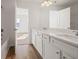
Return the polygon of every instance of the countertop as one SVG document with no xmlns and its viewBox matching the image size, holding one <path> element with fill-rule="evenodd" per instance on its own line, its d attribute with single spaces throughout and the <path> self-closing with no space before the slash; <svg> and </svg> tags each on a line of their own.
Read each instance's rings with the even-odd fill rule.
<svg viewBox="0 0 79 59">
<path fill-rule="evenodd" d="M 44 29 L 46 30 L 42 29 L 33 29 L 36 30 L 38 32 L 40 32 L 44 34 L 49 34 L 47 35 L 52 36 L 58 39 L 59 40 L 69 44 L 74 46 L 77 47 L 78 47 L 78 36 L 75 35 L 71 30 L 65 29 Z"/>
</svg>

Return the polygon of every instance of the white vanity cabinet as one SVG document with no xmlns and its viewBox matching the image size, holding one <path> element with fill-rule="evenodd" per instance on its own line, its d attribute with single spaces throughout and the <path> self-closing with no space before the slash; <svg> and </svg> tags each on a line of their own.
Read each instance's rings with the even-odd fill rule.
<svg viewBox="0 0 79 59">
<path fill-rule="evenodd" d="M 37 31 L 36 40 L 36 47 L 37 51 L 40 53 L 41 57 L 43 53 L 42 49 L 43 51 L 43 44 L 42 37 L 42 33 L 38 32 Z"/>
<path fill-rule="evenodd" d="M 43 37 L 43 58 L 46 59 L 60 59 L 60 49 L 59 49 L 53 45 L 50 44 L 54 42 L 51 42 L 50 37 L 49 35 L 44 34 Z"/>
<path fill-rule="evenodd" d="M 60 37 L 54 37 L 52 34 L 52 36 L 48 34 L 38 31 L 33 31 L 32 34 L 32 42 L 35 47 L 40 54 L 43 58 L 44 59 L 78 59 L 78 47 L 74 46 L 71 44 L 62 39 L 58 38 Z"/>
<path fill-rule="evenodd" d="M 43 45 L 42 41 L 43 43 L 42 38 L 42 33 L 39 32 L 35 30 L 32 30 L 32 43 L 38 52 L 39 52 L 42 57 L 43 53 L 42 49 L 43 51 Z"/>
<path fill-rule="evenodd" d="M 37 32 L 34 30 L 32 30 L 32 43 L 36 48 L 36 38 Z"/>
<path fill-rule="evenodd" d="M 79 50 L 75 49 L 75 47 L 71 45 L 66 43 L 67 42 L 62 41 L 59 39 L 52 36 L 50 37 L 52 38 L 50 38 L 53 43 L 52 46 L 54 45 L 61 50 L 61 57 L 60 55 L 61 59 L 77 59 L 77 55 L 78 55 L 77 52 Z M 74 57 L 75 55 L 76 57 Z"/>
<path fill-rule="evenodd" d="M 46 59 L 50 57 L 48 57 L 49 53 L 49 45 L 50 47 L 49 36 L 44 34 L 43 35 L 43 58 Z"/>
</svg>

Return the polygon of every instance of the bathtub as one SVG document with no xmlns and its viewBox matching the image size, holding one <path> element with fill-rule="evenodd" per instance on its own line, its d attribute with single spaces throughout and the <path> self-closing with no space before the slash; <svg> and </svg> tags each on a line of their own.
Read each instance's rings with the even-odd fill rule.
<svg viewBox="0 0 79 59">
<path fill-rule="evenodd" d="M 5 59 L 7 55 L 9 47 L 8 49 L 8 40 L 4 41 L 6 42 L 1 43 L 1 59 Z"/>
</svg>

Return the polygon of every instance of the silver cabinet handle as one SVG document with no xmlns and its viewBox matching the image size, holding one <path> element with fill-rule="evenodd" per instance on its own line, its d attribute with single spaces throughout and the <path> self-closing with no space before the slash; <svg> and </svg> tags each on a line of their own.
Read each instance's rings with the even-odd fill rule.
<svg viewBox="0 0 79 59">
<path fill-rule="evenodd" d="M 57 54 L 61 53 L 57 51 L 56 54 Z"/>
<path fill-rule="evenodd" d="M 63 59 L 66 59 L 65 55 L 64 57 L 63 55 Z"/>
</svg>

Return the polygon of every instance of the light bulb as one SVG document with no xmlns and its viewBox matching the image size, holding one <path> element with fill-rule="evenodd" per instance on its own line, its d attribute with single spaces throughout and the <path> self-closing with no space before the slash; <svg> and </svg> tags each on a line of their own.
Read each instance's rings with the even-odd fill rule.
<svg viewBox="0 0 79 59">
<path fill-rule="evenodd" d="M 41 6 L 44 6 L 46 4 L 42 3 Z"/>
<path fill-rule="evenodd" d="M 51 5 L 53 3 L 50 1 L 47 2 Z"/>
<path fill-rule="evenodd" d="M 52 4 L 52 1 L 51 0 L 49 1 L 45 1 L 40 5 L 43 6 L 48 6 Z"/>
<path fill-rule="evenodd" d="M 44 0 L 44 4 L 47 4 L 49 2 L 45 1 Z"/>
</svg>

